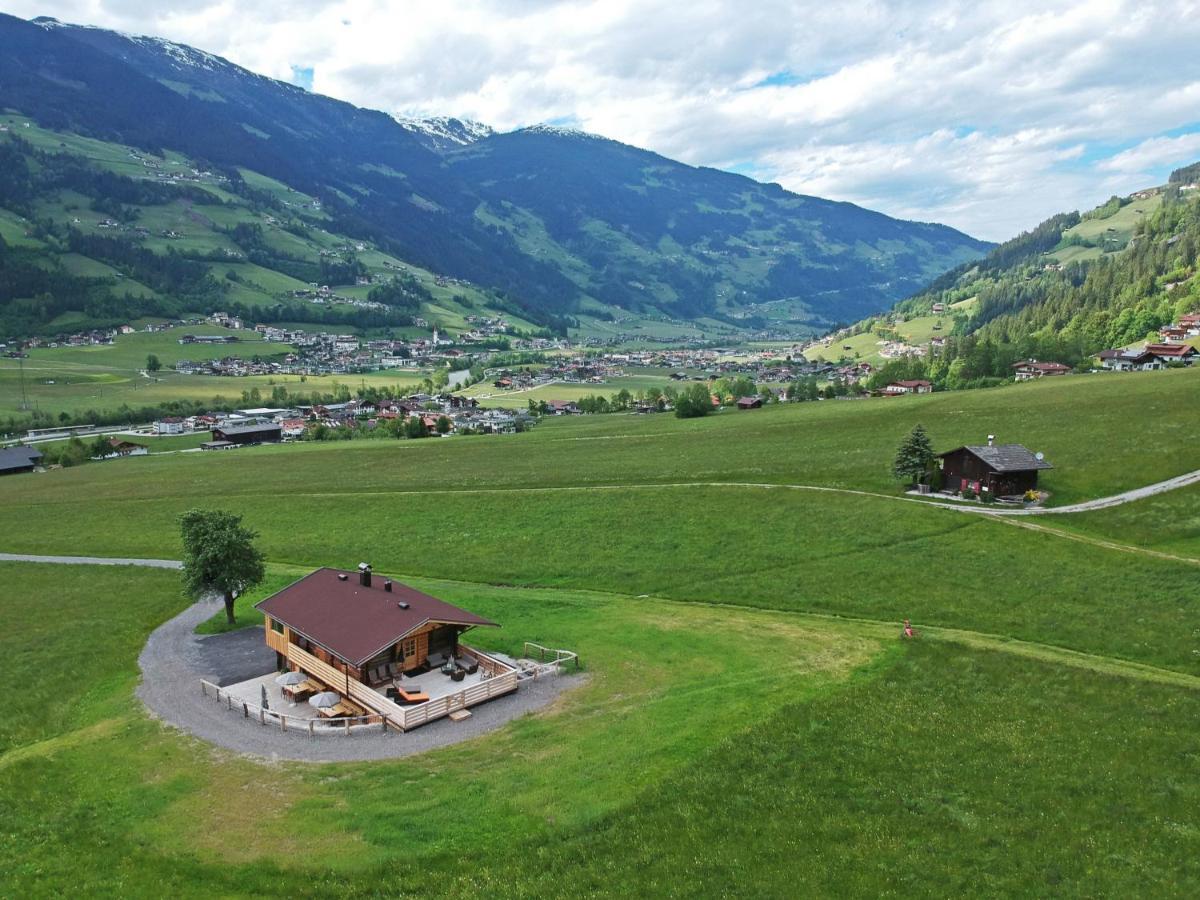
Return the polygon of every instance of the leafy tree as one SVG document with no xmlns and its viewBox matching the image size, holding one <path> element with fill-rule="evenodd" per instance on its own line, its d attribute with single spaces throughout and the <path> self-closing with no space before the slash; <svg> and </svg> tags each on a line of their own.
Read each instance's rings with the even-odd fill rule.
<svg viewBox="0 0 1200 900">
<path fill-rule="evenodd" d="M 438 417 L 436 424 L 436 430 L 439 435 L 443 435 L 447 434 L 451 431 L 452 425 L 450 420 L 447 416 L 443 415 Z"/>
<path fill-rule="evenodd" d="M 424 438 L 429 436 L 429 431 L 422 416 L 412 416 L 407 421 L 405 427 L 405 433 L 406 437 L 411 439 Z"/>
<path fill-rule="evenodd" d="M 218 510 L 193 509 L 181 514 L 179 520 L 184 551 L 183 578 L 185 591 L 195 598 L 215 591 L 223 596 L 228 624 L 235 624 L 234 601 L 239 594 L 262 581 L 264 574 L 263 555 L 254 545 L 257 533 L 241 525 L 241 516 Z"/>
<path fill-rule="evenodd" d="M 162 366 L 161 362 L 155 353 L 151 353 L 147 355 L 146 366 L 147 371 L 151 373 L 155 373 L 161 370 Z"/>
<path fill-rule="evenodd" d="M 689 418 L 706 416 L 712 411 L 712 400 L 707 385 L 697 383 L 690 386 L 680 393 L 675 402 L 675 415 L 679 418 Z"/>
<path fill-rule="evenodd" d="M 899 447 L 893 466 L 893 473 L 897 479 L 905 480 L 914 485 L 926 475 L 930 465 L 935 457 L 929 437 L 922 425 L 917 424 Z"/>
</svg>

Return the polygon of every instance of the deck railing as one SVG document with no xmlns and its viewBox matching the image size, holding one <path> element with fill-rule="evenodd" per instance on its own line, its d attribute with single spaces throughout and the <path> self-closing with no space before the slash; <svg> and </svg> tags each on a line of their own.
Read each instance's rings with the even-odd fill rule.
<svg viewBox="0 0 1200 900">
<path fill-rule="evenodd" d="M 220 703 L 224 703 L 230 711 L 240 711 L 244 718 L 255 721 L 264 726 L 278 727 L 282 732 L 304 733 L 311 737 L 332 734 L 350 735 L 364 730 L 359 726 L 378 726 L 385 732 L 388 724 L 384 717 L 375 713 L 362 716 L 319 719 L 295 716 L 260 706 L 237 697 L 215 684 L 201 679 L 200 684 L 203 697 L 211 697 Z"/>
<path fill-rule="evenodd" d="M 545 674 L 558 674 L 565 663 L 573 662 L 576 670 L 580 668 L 578 654 L 572 651 L 547 647 L 531 641 L 524 641 L 523 656 L 528 659 L 532 659 L 536 651 L 538 664 L 524 670 L 528 674 L 535 678 Z"/>
</svg>

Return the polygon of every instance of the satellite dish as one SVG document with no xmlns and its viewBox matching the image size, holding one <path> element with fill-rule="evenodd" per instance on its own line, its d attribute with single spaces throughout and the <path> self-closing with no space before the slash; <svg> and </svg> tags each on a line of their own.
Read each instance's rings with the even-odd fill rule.
<svg viewBox="0 0 1200 900">
<path fill-rule="evenodd" d="M 1039 452 L 1035 453 L 1035 457 L 1038 461 L 1042 461 L 1044 459 L 1044 455 L 1043 453 L 1039 451 Z"/>
</svg>

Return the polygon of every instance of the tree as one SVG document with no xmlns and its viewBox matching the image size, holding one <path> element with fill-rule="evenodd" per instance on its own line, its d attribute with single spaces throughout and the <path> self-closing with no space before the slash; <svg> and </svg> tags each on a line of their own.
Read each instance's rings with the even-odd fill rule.
<svg viewBox="0 0 1200 900">
<path fill-rule="evenodd" d="M 195 598 L 215 591 L 223 596 L 228 624 L 235 624 L 234 599 L 247 589 L 261 582 L 264 576 L 263 556 L 253 543 L 258 534 L 241 524 L 241 516 L 218 510 L 193 509 L 181 514 L 179 520 L 184 551 L 183 578 L 185 591 Z"/>
<path fill-rule="evenodd" d="M 447 434 L 451 431 L 452 425 L 451 421 L 447 416 L 443 415 L 438 417 L 436 424 L 436 430 L 439 435 L 443 435 Z"/>
<path fill-rule="evenodd" d="M 935 458 L 930 440 L 922 425 L 917 424 L 899 447 L 893 466 L 893 473 L 897 479 L 906 480 L 911 484 L 915 484 L 925 476 L 931 463 Z"/>
<path fill-rule="evenodd" d="M 712 400 L 707 385 L 696 383 L 681 392 L 675 402 L 675 416 L 681 418 L 703 417 L 712 411 Z"/>
<path fill-rule="evenodd" d="M 412 416 L 406 421 L 405 430 L 406 437 L 412 439 L 424 438 L 429 436 L 429 430 L 421 416 Z"/>
<path fill-rule="evenodd" d="M 161 370 L 162 365 L 156 354 L 152 353 L 147 355 L 146 366 L 147 371 L 151 373 L 155 373 Z"/>
</svg>

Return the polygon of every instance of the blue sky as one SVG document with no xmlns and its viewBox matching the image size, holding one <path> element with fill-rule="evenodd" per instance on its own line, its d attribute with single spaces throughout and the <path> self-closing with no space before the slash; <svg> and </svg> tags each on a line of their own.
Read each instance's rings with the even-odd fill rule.
<svg viewBox="0 0 1200 900">
<path fill-rule="evenodd" d="M 1002 240 L 1064 209 L 1083 208 L 1164 180 L 1171 169 L 1200 159 L 1200 2 L 1174 2 L 1002 2 L 757 0 L 751 4 L 721 0 L 445 0 L 434 5 L 368 0 L 258 0 L 253 6 L 218 0 L 178 0 L 150 8 L 140 0 L 44 0 L 8 3 L 9 11 L 162 36 L 214 52 L 255 71 L 401 117 L 450 115 L 478 120 L 502 130 L 543 122 L 566 123 L 691 163 L 726 168 L 801 192 L 859 203 L 904 218 L 944 222 L 981 237 Z"/>
</svg>

